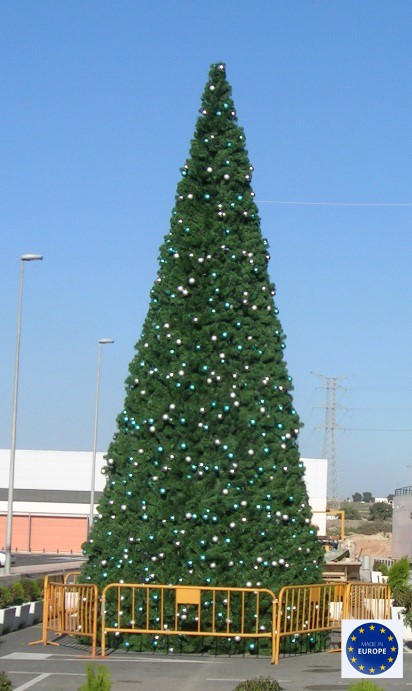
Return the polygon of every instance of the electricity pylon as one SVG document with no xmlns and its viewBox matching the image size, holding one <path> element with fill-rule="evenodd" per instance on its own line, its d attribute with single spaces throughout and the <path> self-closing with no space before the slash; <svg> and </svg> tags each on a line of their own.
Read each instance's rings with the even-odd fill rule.
<svg viewBox="0 0 412 691">
<path fill-rule="evenodd" d="M 326 401 L 325 405 L 317 407 L 325 409 L 325 423 L 316 427 L 316 429 L 324 429 L 324 436 L 322 456 L 328 460 L 328 480 L 327 493 L 330 506 L 339 504 L 339 490 L 338 469 L 336 443 L 336 430 L 341 429 L 345 429 L 336 423 L 336 409 L 347 410 L 336 403 L 336 394 L 337 390 L 346 390 L 339 382 L 343 379 L 338 377 L 327 377 L 321 374 L 314 372 L 310 372 L 322 380 L 325 384 L 322 388 L 326 389 Z"/>
</svg>

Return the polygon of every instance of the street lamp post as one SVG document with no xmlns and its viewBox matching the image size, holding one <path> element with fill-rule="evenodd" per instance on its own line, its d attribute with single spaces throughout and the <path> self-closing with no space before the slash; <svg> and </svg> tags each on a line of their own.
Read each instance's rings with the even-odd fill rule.
<svg viewBox="0 0 412 691">
<path fill-rule="evenodd" d="M 43 255 L 33 254 L 25 254 L 20 257 L 21 263 L 19 294 L 18 303 L 17 326 L 16 348 L 15 359 L 14 382 L 11 433 L 10 463 L 9 468 L 8 502 L 7 509 L 6 529 L 5 558 L 4 575 L 10 575 L 12 526 L 13 508 L 14 477 L 15 461 L 16 437 L 17 410 L 18 392 L 19 368 L 21 325 L 23 286 L 24 266 L 25 262 L 35 261 L 39 261 L 43 259 Z"/>
<path fill-rule="evenodd" d="M 94 507 L 95 483 L 96 462 L 97 444 L 98 417 L 99 397 L 100 376 L 101 346 L 114 343 L 114 339 L 99 339 L 98 345 L 97 371 L 95 401 L 94 418 L 94 430 L 93 443 L 92 464 L 91 485 L 90 500 L 89 527 L 89 533 L 93 525 Z"/>
</svg>

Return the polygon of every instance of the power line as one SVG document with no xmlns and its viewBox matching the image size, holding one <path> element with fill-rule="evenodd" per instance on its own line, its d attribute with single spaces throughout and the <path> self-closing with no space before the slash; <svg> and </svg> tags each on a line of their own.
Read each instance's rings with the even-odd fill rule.
<svg viewBox="0 0 412 691">
<path fill-rule="evenodd" d="M 356 387 L 351 387 L 351 390 L 383 390 L 383 389 L 387 391 L 407 391 L 412 390 L 412 387 L 408 386 L 363 386 L 365 387 L 359 386 L 354 386 Z"/>
<path fill-rule="evenodd" d="M 408 412 L 412 411 L 412 408 L 404 408 L 406 407 L 398 408 L 367 408 L 369 407 L 364 408 L 360 407 L 361 408 L 351 408 L 351 411 L 362 411 L 383 412 Z"/>
<path fill-rule="evenodd" d="M 304 206 L 329 206 L 352 207 L 412 207 L 412 202 L 359 202 L 319 201 L 309 201 L 287 200 L 256 200 L 256 203 L 261 204 L 287 205 Z"/>
<path fill-rule="evenodd" d="M 352 431 L 373 432 L 397 432 L 395 433 L 402 432 L 412 432 L 412 429 L 395 429 L 373 428 L 343 428 L 345 432 L 346 431 Z"/>
</svg>

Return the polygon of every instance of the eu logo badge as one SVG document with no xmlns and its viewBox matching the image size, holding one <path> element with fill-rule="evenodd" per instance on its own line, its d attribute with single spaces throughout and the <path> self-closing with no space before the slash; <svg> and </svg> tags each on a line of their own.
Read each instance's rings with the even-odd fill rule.
<svg viewBox="0 0 412 691">
<path fill-rule="evenodd" d="M 403 637 L 402 622 L 398 620 L 342 620 L 341 678 L 377 677 L 382 678 L 403 678 Z"/>
</svg>

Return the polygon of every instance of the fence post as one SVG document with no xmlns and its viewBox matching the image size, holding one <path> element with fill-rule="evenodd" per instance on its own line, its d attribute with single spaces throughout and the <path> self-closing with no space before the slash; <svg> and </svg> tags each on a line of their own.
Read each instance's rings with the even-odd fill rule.
<svg viewBox="0 0 412 691">
<path fill-rule="evenodd" d="M 276 643 L 278 638 L 277 623 L 277 617 L 278 607 L 279 601 L 275 598 L 272 602 L 272 661 L 271 659 L 272 664 L 278 664 L 278 658 L 275 662 L 276 650 Z"/>
<path fill-rule="evenodd" d="M 44 579 L 43 594 L 43 614 L 42 637 L 42 642 L 44 646 L 47 645 L 47 627 L 49 611 L 49 577 L 47 574 Z"/>
<path fill-rule="evenodd" d="M 101 657 L 105 657 L 105 615 L 106 593 L 106 587 L 105 587 L 102 594 L 101 601 Z"/>
<path fill-rule="evenodd" d="M 280 645 L 281 616 L 282 606 L 282 601 L 285 588 L 281 588 L 278 597 L 276 606 L 277 608 L 275 620 L 276 622 L 276 627 L 274 635 L 275 636 L 272 656 L 273 658 L 273 662 L 276 666 L 279 663 Z"/>
</svg>

